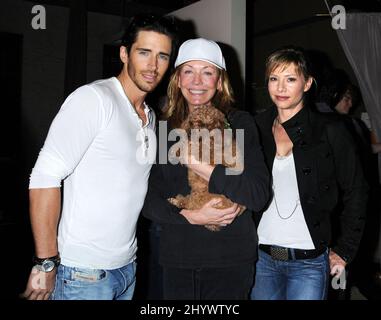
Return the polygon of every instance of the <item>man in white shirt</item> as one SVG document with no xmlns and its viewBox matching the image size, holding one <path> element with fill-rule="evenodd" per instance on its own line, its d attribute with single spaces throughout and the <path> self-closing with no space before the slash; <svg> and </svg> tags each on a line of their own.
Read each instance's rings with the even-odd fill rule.
<svg viewBox="0 0 381 320">
<path fill-rule="evenodd" d="M 154 140 L 155 114 L 144 102 L 147 94 L 155 89 L 169 67 L 176 43 L 176 27 L 170 18 L 147 15 L 139 15 L 132 20 L 123 38 L 119 54 L 124 67 L 118 77 L 96 81 L 75 90 L 65 101 L 51 126 L 30 178 L 30 215 L 35 244 L 34 264 L 23 297 L 34 300 L 58 299 L 127 300 L 132 298 L 135 286 L 136 254 L 136 223 L 144 201 L 151 166 L 150 155 L 155 155 L 156 144 Z M 63 179 L 65 184 L 61 217 L 61 183 Z"/>
</svg>

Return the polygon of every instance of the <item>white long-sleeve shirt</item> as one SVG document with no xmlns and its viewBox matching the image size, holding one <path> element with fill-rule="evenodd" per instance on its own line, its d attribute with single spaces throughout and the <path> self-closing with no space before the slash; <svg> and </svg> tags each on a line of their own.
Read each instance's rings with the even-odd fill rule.
<svg viewBox="0 0 381 320">
<path fill-rule="evenodd" d="M 97 81 L 79 88 L 67 98 L 51 125 L 49 132 L 31 175 L 29 189 L 59 187 L 64 179 L 64 193 L 62 213 L 58 233 L 58 247 L 63 265 L 101 269 L 113 269 L 121 267 L 135 260 L 137 247 L 135 232 L 137 220 L 145 199 L 150 169 L 156 150 L 154 127 L 155 123 L 155 113 L 145 106 L 147 121 L 144 125 L 126 96 L 118 79 L 114 77 L 109 79 Z"/>
</svg>

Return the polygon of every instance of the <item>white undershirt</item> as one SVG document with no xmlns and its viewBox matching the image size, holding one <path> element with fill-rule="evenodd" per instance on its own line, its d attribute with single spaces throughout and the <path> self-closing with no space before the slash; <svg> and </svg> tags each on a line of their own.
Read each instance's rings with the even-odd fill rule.
<svg viewBox="0 0 381 320">
<path fill-rule="evenodd" d="M 293 153 L 286 157 L 275 157 L 272 171 L 273 181 L 273 189 L 274 195 L 271 203 L 267 210 L 263 213 L 258 229 L 259 243 L 264 244 L 274 245 L 291 248 L 306 249 L 313 249 L 315 248 L 306 223 L 300 202 Z"/>
<path fill-rule="evenodd" d="M 135 232 L 137 220 L 146 195 L 149 174 L 152 163 L 148 163 L 147 157 L 156 154 L 155 129 L 155 114 L 145 105 L 147 120 L 145 127 L 126 96 L 118 79 L 114 77 L 109 79 L 97 81 L 79 88 L 67 98 L 53 122 L 30 178 L 30 189 L 58 187 L 64 179 L 64 197 L 62 213 L 58 233 L 58 247 L 63 265 L 101 269 L 113 269 L 121 267 L 135 260 L 137 247 Z"/>
</svg>

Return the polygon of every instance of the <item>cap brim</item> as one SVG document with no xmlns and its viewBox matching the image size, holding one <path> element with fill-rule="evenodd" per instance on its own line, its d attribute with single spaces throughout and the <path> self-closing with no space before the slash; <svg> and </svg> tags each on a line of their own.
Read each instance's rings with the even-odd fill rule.
<svg viewBox="0 0 381 320">
<path fill-rule="evenodd" d="M 222 66 L 220 66 L 213 62 L 209 60 L 200 58 L 196 58 L 198 59 L 188 59 L 184 61 L 183 61 L 175 66 L 176 68 L 181 65 L 190 61 L 203 61 L 211 64 L 215 66 L 220 69 L 226 70 L 226 68 Z"/>
</svg>

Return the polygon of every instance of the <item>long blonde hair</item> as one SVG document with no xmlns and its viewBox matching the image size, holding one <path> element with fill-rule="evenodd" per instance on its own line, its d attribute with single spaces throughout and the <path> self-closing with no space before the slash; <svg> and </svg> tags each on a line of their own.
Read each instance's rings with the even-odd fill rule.
<svg viewBox="0 0 381 320">
<path fill-rule="evenodd" d="M 167 120 L 172 128 L 179 128 L 183 122 L 188 116 L 189 112 L 187 103 L 178 85 L 180 72 L 182 66 L 180 65 L 175 70 L 170 79 L 167 91 L 168 102 L 163 112 L 162 119 Z M 227 72 L 222 69 L 216 69 L 218 70 L 221 83 L 221 90 L 217 90 L 217 91 L 211 102 L 215 107 L 221 111 L 227 116 L 229 112 L 233 110 L 234 99 L 233 92 Z"/>
</svg>

